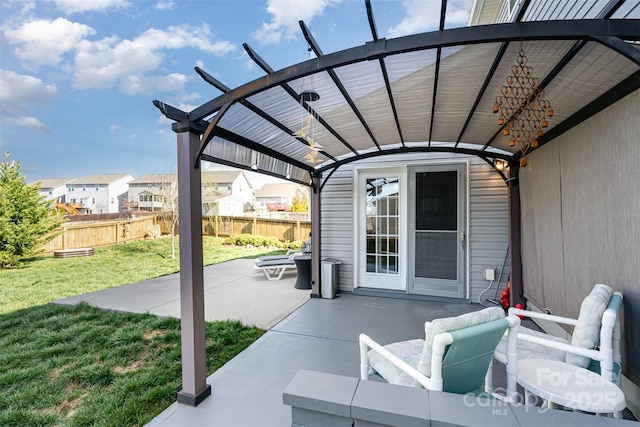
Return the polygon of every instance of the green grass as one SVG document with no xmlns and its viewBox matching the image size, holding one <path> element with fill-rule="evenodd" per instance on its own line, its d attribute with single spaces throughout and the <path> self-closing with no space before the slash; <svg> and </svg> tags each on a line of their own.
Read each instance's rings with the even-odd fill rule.
<svg viewBox="0 0 640 427">
<path fill-rule="evenodd" d="M 144 315 L 108 312 L 82 304 L 73 307 L 50 305 L 29 308 L 0 316 L 0 426 L 136 426 L 145 424 L 176 400 L 176 394 L 181 388 L 180 321 L 176 319 Z M 206 353 L 208 374 L 213 372 L 261 336 L 264 331 L 234 321 L 206 323 Z"/>
<path fill-rule="evenodd" d="M 94 256 L 63 259 L 55 259 L 52 254 L 39 256 L 26 260 L 20 268 L 0 270 L 0 314 L 42 304 L 63 298 L 149 279 L 178 272 L 179 268 L 179 258 L 178 243 L 176 242 L 177 257 L 170 260 L 170 238 L 162 238 L 96 248 Z M 269 251 L 263 249 L 248 249 L 243 247 L 225 246 L 222 238 L 205 236 L 203 240 L 204 264 L 208 265 L 239 258 L 255 258 Z"/>
<path fill-rule="evenodd" d="M 72 307 L 46 304 L 53 300 L 148 279 L 177 272 L 179 268 L 179 259 L 169 259 L 170 240 L 165 238 L 97 248 L 93 256 L 57 260 L 50 254 L 27 259 L 18 269 L 0 270 L 0 426 L 140 426 L 151 420 L 176 400 L 181 383 L 180 321 L 176 319 L 145 315 L 108 312 L 82 304 Z M 206 343 L 207 373 L 213 372 L 261 336 L 265 331 L 255 327 L 248 327 L 236 321 L 206 323 Z M 226 246 L 220 238 L 204 237 L 204 261 L 206 265 L 238 258 L 254 258 L 269 251 L 265 250 Z"/>
</svg>

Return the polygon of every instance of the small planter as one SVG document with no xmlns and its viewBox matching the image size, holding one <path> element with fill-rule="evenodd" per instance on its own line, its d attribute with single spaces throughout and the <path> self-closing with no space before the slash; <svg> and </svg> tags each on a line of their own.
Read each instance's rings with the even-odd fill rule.
<svg viewBox="0 0 640 427">
<path fill-rule="evenodd" d="M 54 258 L 69 258 L 81 256 L 90 256 L 94 254 L 94 247 L 88 248 L 81 248 L 61 250 L 54 250 Z"/>
</svg>

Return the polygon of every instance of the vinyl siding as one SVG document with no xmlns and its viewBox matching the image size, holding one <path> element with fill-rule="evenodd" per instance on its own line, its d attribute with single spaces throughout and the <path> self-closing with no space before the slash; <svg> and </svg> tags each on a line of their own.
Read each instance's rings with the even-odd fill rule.
<svg viewBox="0 0 640 427">
<path fill-rule="evenodd" d="M 479 294 L 490 284 L 484 278 L 484 269 L 488 267 L 496 268 L 498 276 L 504 260 L 508 238 L 507 188 L 498 174 L 483 160 L 468 156 L 420 155 L 400 155 L 368 160 L 341 167 L 326 182 L 321 195 L 321 212 L 322 230 L 321 243 L 322 257 L 339 258 L 342 263 L 339 267 L 339 283 L 341 291 L 349 292 L 353 291 L 354 275 L 354 242 L 356 225 L 354 221 L 354 167 L 363 166 L 371 167 L 377 164 L 381 166 L 400 165 L 416 165 L 435 161 L 450 160 L 454 162 L 469 161 L 469 216 L 468 220 L 469 230 L 467 242 L 469 250 L 469 259 L 470 297 L 472 302 L 477 302 Z M 501 286 L 504 287 L 508 276 L 508 261 L 502 276 Z M 493 299 L 496 283 L 484 296 Z"/>
</svg>

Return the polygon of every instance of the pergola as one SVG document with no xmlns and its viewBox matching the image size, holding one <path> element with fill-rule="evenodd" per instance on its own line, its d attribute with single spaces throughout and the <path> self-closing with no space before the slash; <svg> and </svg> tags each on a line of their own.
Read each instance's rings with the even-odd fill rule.
<svg viewBox="0 0 640 427">
<path fill-rule="evenodd" d="M 497 159 L 508 162 L 509 174 L 497 169 L 509 187 L 509 209 L 512 297 L 516 303 L 522 296 L 520 256 L 518 172 L 522 158 L 640 87 L 640 9 L 639 0 L 583 1 L 557 2 L 550 16 L 544 0 L 523 1 L 512 23 L 445 29 L 446 0 L 442 0 L 439 30 L 392 39 L 379 38 L 370 1 L 365 3 L 372 36 L 370 43 L 325 55 L 302 20 L 299 25 L 316 58 L 279 70 L 272 69 L 249 45 L 243 45 L 250 57 L 265 71 L 266 75 L 232 90 L 197 66 L 195 71 L 222 94 L 187 113 L 157 100 L 153 104 L 170 120 L 177 135 L 181 230 L 180 248 L 183 372 L 183 387 L 177 401 L 195 406 L 210 394 L 210 387 L 206 384 L 200 178 L 200 161 L 208 161 L 286 179 L 312 188 L 312 296 L 320 296 L 320 196 L 324 184 L 340 166 L 366 158 L 413 152 L 443 152 L 474 155 L 495 166 Z M 513 75 L 513 67 L 520 51 L 524 52 L 537 91 L 543 90 L 543 100 L 550 100 L 554 114 L 534 143 L 510 145 L 518 120 L 524 118 L 526 107 L 520 104 L 494 115 L 498 97 L 504 95 L 505 78 Z M 526 93 L 528 102 L 535 99 L 535 91 Z"/>
</svg>

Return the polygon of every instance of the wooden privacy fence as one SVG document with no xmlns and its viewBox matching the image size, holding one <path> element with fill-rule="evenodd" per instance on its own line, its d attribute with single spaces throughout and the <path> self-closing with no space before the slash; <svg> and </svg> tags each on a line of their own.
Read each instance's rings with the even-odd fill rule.
<svg viewBox="0 0 640 427">
<path fill-rule="evenodd" d="M 245 234 L 257 235 L 265 237 L 274 237 L 283 241 L 307 241 L 311 228 L 311 221 L 245 217 L 221 216 L 207 216 L 203 217 L 202 226 L 203 234 L 218 237 L 228 237 L 234 235 Z M 171 222 L 170 217 L 164 217 L 158 216 L 157 223 L 160 225 L 162 234 L 168 234 L 170 231 L 170 226 Z"/>
<path fill-rule="evenodd" d="M 147 216 L 139 218 L 123 219 L 94 222 L 89 223 L 85 222 L 66 223 L 62 225 L 63 233 L 58 236 L 43 247 L 43 252 L 51 252 L 59 250 L 101 246 L 123 243 L 130 241 L 142 240 L 148 235 L 150 228 L 156 224 L 156 216 Z"/>
<path fill-rule="evenodd" d="M 165 215 L 156 215 L 127 219 L 123 219 L 94 222 L 69 222 L 62 225 L 63 233 L 58 236 L 43 247 L 45 254 L 58 250 L 103 246 L 141 240 L 148 236 L 151 228 L 157 224 L 162 234 L 170 234 L 171 218 Z M 310 221 L 246 217 L 214 216 L 203 217 L 202 224 L 203 234 L 218 237 L 228 237 L 232 235 L 245 234 L 257 235 L 265 237 L 274 237 L 283 241 L 307 241 L 311 230 Z"/>
</svg>

